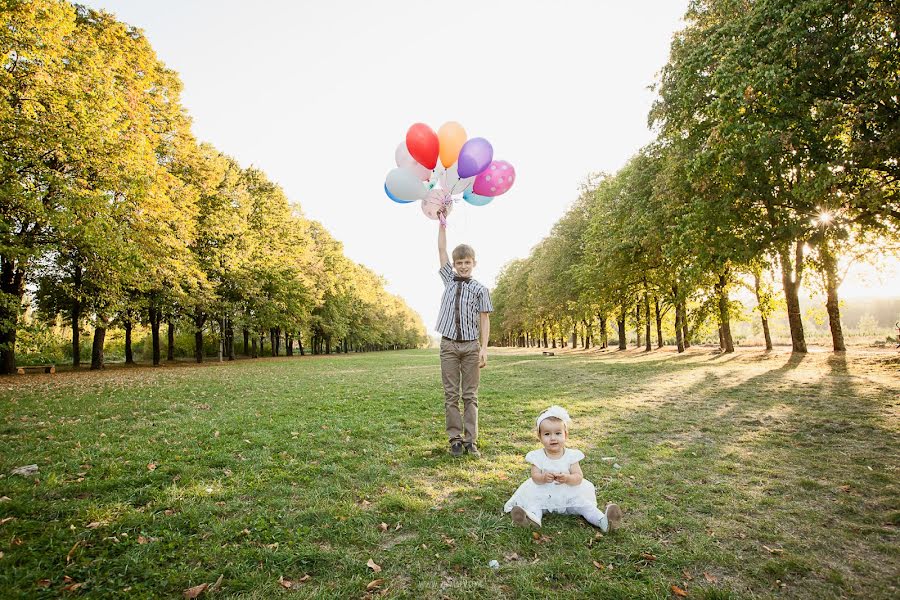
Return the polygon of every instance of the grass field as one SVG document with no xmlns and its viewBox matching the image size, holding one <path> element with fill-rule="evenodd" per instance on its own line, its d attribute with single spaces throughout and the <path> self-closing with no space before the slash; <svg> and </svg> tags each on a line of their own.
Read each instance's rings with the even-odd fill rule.
<svg viewBox="0 0 900 600">
<path fill-rule="evenodd" d="M 696 348 L 681 356 L 671 352 L 572 352 L 545 358 L 538 352 L 495 351 L 483 373 L 480 406 L 482 460 L 447 456 L 436 351 L 277 359 L 0 378 L 0 597 L 180 597 L 185 589 L 209 583 L 200 597 L 239 598 L 671 598 L 684 591 L 691 598 L 896 598 L 900 592 L 900 459 L 900 355 L 893 352 L 792 355 L 743 350 L 727 356 Z M 624 530 L 603 536 L 576 517 L 548 516 L 539 537 L 512 526 L 501 506 L 528 473 L 522 456 L 539 445 L 529 429 L 537 413 L 551 403 L 566 405 L 574 419 L 570 445 L 585 451 L 584 473 L 597 487 L 600 503 L 615 499 L 627 513 Z M 11 469 L 35 462 L 41 470 L 31 478 L 11 475 Z"/>
</svg>

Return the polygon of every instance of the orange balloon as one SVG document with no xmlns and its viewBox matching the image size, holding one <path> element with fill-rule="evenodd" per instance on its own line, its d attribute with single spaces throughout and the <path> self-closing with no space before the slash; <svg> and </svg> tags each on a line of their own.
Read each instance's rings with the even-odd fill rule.
<svg viewBox="0 0 900 600">
<path fill-rule="evenodd" d="M 467 134 L 463 127 L 457 122 L 446 122 L 440 127 L 438 132 L 439 146 L 439 154 L 442 165 L 447 169 L 456 162 L 461 149 L 467 140 Z"/>
</svg>

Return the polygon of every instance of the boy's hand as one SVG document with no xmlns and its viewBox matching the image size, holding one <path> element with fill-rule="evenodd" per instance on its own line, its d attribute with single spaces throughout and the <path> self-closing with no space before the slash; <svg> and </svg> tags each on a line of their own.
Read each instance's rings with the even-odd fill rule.
<svg viewBox="0 0 900 600">
<path fill-rule="evenodd" d="M 479 368 L 483 368 L 486 366 L 487 358 L 487 349 L 485 348 L 481 348 L 479 354 Z"/>
</svg>

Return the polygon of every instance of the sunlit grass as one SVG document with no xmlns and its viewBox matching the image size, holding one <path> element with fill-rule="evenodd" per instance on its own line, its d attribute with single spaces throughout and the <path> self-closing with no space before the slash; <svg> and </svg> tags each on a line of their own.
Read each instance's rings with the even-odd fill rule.
<svg viewBox="0 0 900 600">
<path fill-rule="evenodd" d="M 804 357 L 747 350 L 730 357 L 697 348 L 682 356 L 671 352 L 565 352 L 549 359 L 535 352 L 495 351 L 483 376 L 480 403 L 482 460 L 447 456 L 437 355 L 430 351 L 243 361 L 231 363 L 0 379 L 0 472 L 0 588 L 9 596 L 56 597 L 73 581 L 85 584 L 74 593 L 94 597 L 177 597 L 185 588 L 223 578 L 215 596 L 249 598 L 292 597 L 529 598 L 668 598 L 675 584 L 697 598 L 888 598 L 896 596 L 898 581 L 898 396 L 897 357 L 889 353 L 814 354 Z M 552 402 L 566 406 L 574 416 L 571 444 L 587 453 L 583 468 L 603 503 L 614 499 L 626 509 L 627 525 L 619 534 L 602 536 L 577 518 L 547 516 L 540 540 L 512 527 L 501 506 L 528 473 L 522 457 L 537 444 L 531 431 L 535 415 Z M 10 469 L 34 462 L 41 468 L 35 479 L 8 476 Z M 288 591 L 278 578 L 295 581 L 311 576 Z M 370 558 L 384 570 L 377 574 L 365 564 Z"/>
</svg>

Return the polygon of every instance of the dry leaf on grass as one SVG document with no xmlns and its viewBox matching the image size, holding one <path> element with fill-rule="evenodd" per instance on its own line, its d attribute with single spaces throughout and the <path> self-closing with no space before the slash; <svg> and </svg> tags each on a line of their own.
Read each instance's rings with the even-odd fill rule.
<svg viewBox="0 0 900 600">
<path fill-rule="evenodd" d="M 192 599 L 196 598 L 201 594 L 208 588 L 209 584 L 208 583 L 205 583 L 183 590 L 183 596 L 188 599 Z"/>
<path fill-rule="evenodd" d="M 15 519 L 15 517 L 5 517 L 7 518 L 0 519 L 0 525 L 3 525 Z"/>
<path fill-rule="evenodd" d="M 220 574 L 220 575 L 214 584 L 209 587 L 208 591 L 211 593 L 218 591 L 220 587 L 224 577 L 224 574 Z"/>
<path fill-rule="evenodd" d="M 387 523 L 383 522 L 378 526 L 382 533 L 383 532 L 387 532 L 388 527 Z"/>
<path fill-rule="evenodd" d="M 36 584 L 38 587 L 42 587 L 46 588 L 50 587 L 50 586 L 52 582 L 48 579 L 42 579 L 38 581 L 37 580 Z"/>
<path fill-rule="evenodd" d="M 279 584 L 286 589 L 295 590 L 300 588 L 300 586 L 311 578 L 310 574 L 306 574 L 296 581 L 292 580 L 284 579 L 283 576 L 279 578 Z"/>
<path fill-rule="evenodd" d="M 100 522 L 95 521 L 86 525 L 85 527 L 89 529 L 94 529 L 99 527 L 103 524 Z"/>
<path fill-rule="evenodd" d="M 605 566 L 601 563 L 595 560 L 594 562 L 593 560 L 593 565 L 599 570 L 604 570 L 605 568 Z"/>
<path fill-rule="evenodd" d="M 366 564 L 367 566 L 373 570 L 373 572 L 378 573 L 382 571 L 382 567 L 375 563 L 373 559 L 370 558 Z"/>
<path fill-rule="evenodd" d="M 671 590 L 674 595 L 680 597 L 688 597 L 688 592 L 687 592 L 681 588 L 673 584 L 672 586 L 671 584 Z"/>
<path fill-rule="evenodd" d="M 649 553 L 641 553 L 642 554 L 640 556 L 644 559 L 648 561 L 654 561 L 658 558 L 654 555 Z"/>
<path fill-rule="evenodd" d="M 708 583 L 715 583 L 718 581 L 717 577 L 706 572 L 704 572 L 704 577 Z"/>
<path fill-rule="evenodd" d="M 150 471 L 154 471 L 159 466 L 155 463 L 151 462 L 147 464 L 147 469 Z"/>
<path fill-rule="evenodd" d="M 384 580 L 382 579 L 376 579 L 372 581 L 366 586 L 366 591 L 370 591 L 379 587 L 383 584 Z"/>
<path fill-rule="evenodd" d="M 521 559 L 517 553 L 514 552 L 509 554 L 504 555 L 505 560 L 509 561 L 513 561 Z"/>
<path fill-rule="evenodd" d="M 68 564 L 72 559 L 73 555 L 75 551 L 78 547 L 80 543 L 80 540 L 75 542 L 75 543 L 67 554 L 66 557 L 66 563 Z"/>
<path fill-rule="evenodd" d="M 784 550 L 779 548 L 771 548 L 763 544 L 763 548 L 772 554 L 779 554 L 784 552 Z"/>
<path fill-rule="evenodd" d="M 693 577 L 686 569 L 684 570 L 683 571 L 683 575 L 685 579 L 689 581 L 693 579 Z"/>
</svg>

